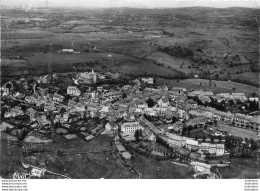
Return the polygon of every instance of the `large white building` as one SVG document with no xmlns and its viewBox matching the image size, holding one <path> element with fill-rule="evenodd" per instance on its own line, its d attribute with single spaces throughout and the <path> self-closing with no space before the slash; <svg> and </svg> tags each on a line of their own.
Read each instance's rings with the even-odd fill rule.
<svg viewBox="0 0 260 191">
<path fill-rule="evenodd" d="M 138 123 L 140 122 L 126 122 L 122 124 L 121 129 L 122 134 L 134 134 L 136 130 L 140 130 L 141 128 L 143 131 L 143 127 Z"/>
<path fill-rule="evenodd" d="M 92 72 L 87 73 L 89 72 L 80 73 L 78 76 L 79 83 L 80 82 L 88 84 L 95 84 L 97 81 L 97 73 L 93 72 L 95 71 L 93 69 Z"/>
<path fill-rule="evenodd" d="M 211 165 L 203 163 L 197 162 L 192 161 L 190 164 L 191 164 L 192 167 L 193 165 L 194 170 L 200 172 L 201 173 L 205 172 L 209 173 L 211 168 Z"/>
<path fill-rule="evenodd" d="M 145 83 L 149 84 L 153 84 L 154 82 L 153 83 L 153 78 L 142 78 L 141 80 Z"/>
<path fill-rule="evenodd" d="M 81 92 L 76 86 L 68 86 L 67 90 L 67 94 L 72 95 L 78 96 L 82 93 Z"/>
</svg>

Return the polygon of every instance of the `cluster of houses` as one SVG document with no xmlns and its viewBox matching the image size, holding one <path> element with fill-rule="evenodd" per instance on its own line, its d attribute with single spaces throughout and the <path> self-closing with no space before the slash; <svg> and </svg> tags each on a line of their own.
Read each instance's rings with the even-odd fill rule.
<svg viewBox="0 0 260 191">
<path fill-rule="evenodd" d="M 7 97 L 12 100 L 18 101 L 24 105 L 26 109 L 20 105 L 11 106 L 7 106 L 4 115 L 4 119 L 13 119 L 18 116 L 27 115 L 30 119 L 28 123 L 32 129 L 42 129 L 42 127 L 48 128 L 52 125 L 57 123 L 69 129 L 78 119 L 93 118 L 105 119 L 106 124 L 104 129 L 102 124 L 87 124 L 89 132 L 81 131 L 86 140 L 90 140 L 102 131 L 104 133 L 120 131 L 123 138 L 127 141 L 135 140 L 135 132 L 140 131 L 143 138 L 149 141 L 155 142 L 158 136 L 165 140 L 169 147 L 176 149 L 186 149 L 193 153 L 202 155 L 221 156 L 225 155 L 225 147 L 223 142 L 213 143 L 211 141 L 197 140 L 169 132 L 147 120 L 146 116 L 156 119 L 160 119 L 164 124 L 172 124 L 167 129 L 180 132 L 184 123 L 193 126 L 200 124 L 205 124 L 210 120 L 224 121 L 227 124 L 256 130 L 260 130 L 260 120 L 259 116 L 251 116 L 238 113 L 224 112 L 211 107 L 205 107 L 197 104 L 197 102 L 188 98 L 196 96 L 205 101 L 209 101 L 211 97 L 218 99 L 219 101 L 232 99 L 237 100 L 244 101 L 248 98 L 242 93 L 237 93 L 229 94 L 223 93 L 215 95 L 211 92 L 199 91 L 192 91 L 188 92 L 186 88 L 178 87 L 169 88 L 165 85 L 156 87 L 155 88 L 153 78 L 141 78 L 141 80 L 136 79 L 128 84 L 119 87 L 114 85 L 110 87 L 105 85 L 84 89 L 76 83 L 67 87 L 66 93 L 64 94 L 56 88 L 52 86 L 47 89 L 33 86 L 33 90 L 31 95 L 26 95 L 13 90 L 14 86 L 11 81 L 1 86 L 1 97 Z M 99 75 L 93 71 L 89 73 L 81 73 L 76 76 L 76 82 L 87 84 L 96 84 Z M 119 141 L 115 141 L 115 146 L 121 156 L 126 159 L 132 159 L 131 155 Z M 204 172 L 210 172 L 210 165 L 196 162 L 191 163 L 197 171 Z M 45 83 L 47 77 L 40 77 L 37 83 Z M 152 148 L 153 152 L 162 152 L 157 148 Z M 64 136 L 72 136 L 65 133 L 61 131 Z M 173 123 L 173 117 L 178 121 Z M 119 118 L 121 122 L 116 123 Z M 146 87 L 142 88 L 143 83 Z"/>
<path fill-rule="evenodd" d="M 32 105 L 25 113 L 29 115 L 34 122 L 35 120 L 35 115 L 38 109 L 43 107 L 43 111 L 48 115 L 50 111 L 56 114 L 55 121 L 63 123 L 67 122 L 71 114 L 78 113 L 80 118 L 89 117 L 106 117 L 111 121 L 128 116 L 130 113 L 140 115 L 147 115 L 153 117 L 160 117 L 167 123 L 171 123 L 171 118 L 176 117 L 181 121 L 185 120 L 189 122 L 190 119 L 195 126 L 196 122 L 193 118 L 200 118 L 221 120 L 231 125 L 235 125 L 241 127 L 248 127 L 254 129 L 259 129 L 260 125 L 259 116 L 251 116 L 237 113 L 223 112 L 211 107 L 204 107 L 199 105 L 191 99 L 188 99 L 188 96 L 203 96 L 205 97 L 214 96 L 213 92 L 193 91 L 189 92 L 184 88 L 178 87 L 174 87 L 170 89 L 165 85 L 156 87 L 146 87 L 141 90 L 141 82 L 137 79 L 130 84 L 125 85 L 121 87 L 107 88 L 104 86 L 99 86 L 95 88 L 90 88 L 82 92 L 77 85 L 67 87 L 67 95 L 71 95 L 71 99 L 64 101 L 65 95 L 61 95 L 56 91 L 52 94 L 46 89 L 37 87 L 33 94 L 25 96 L 18 92 L 12 92 L 13 84 L 7 83 L 1 88 L 3 97 L 7 95 L 14 99 L 19 100 Z M 24 112 L 21 107 L 15 106 L 4 113 L 5 118 L 13 117 L 24 114 Z M 245 99 L 244 94 L 235 93 L 231 94 L 216 94 L 217 97 L 222 96 L 223 98 L 238 99 Z M 91 77 L 92 80 L 96 79 L 96 73 L 93 71 L 89 73 L 80 73 L 78 78 L 82 79 Z M 122 129 L 126 132 L 134 130 L 140 126 L 131 124 L 129 129 L 126 124 Z M 152 78 L 142 78 L 141 81 L 147 84 L 153 84 Z M 37 121 L 41 123 L 47 123 L 48 119 L 44 118 Z M 148 105 L 148 100 L 152 100 L 153 106 Z M 61 111 L 63 107 L 63 113 Z"/>
</svg>

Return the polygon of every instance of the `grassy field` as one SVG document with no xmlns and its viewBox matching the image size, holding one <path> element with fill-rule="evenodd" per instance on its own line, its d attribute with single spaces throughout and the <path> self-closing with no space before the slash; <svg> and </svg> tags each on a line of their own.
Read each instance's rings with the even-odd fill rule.
<svg viewBox="0 0 260 191">
<path fill-rule="evenodd" d="M 94 59 L 100 59 L 111 68 L 115 68 L 121 72 L 132 73 L 142 72 L 146 69 L 148 73 L 170 74 L 171 68 L 188 73 L 202 72 L 194 68 L 188 68 L 193 62 L 184 58 L 179 58 L 170 56 L 156 51 L 158 46 L 162 46 L 177 45 L 188 48 L 194 52 L 200 49 L 203 55 L 208 58 L 213 59 L 217 62 L 213 65 L 206 62 L 200 69 L 204 71 L 212 71 L 214 74 L 219 73 L 221 77 L 226 77 L 229 70 L 231 74 L 231 78 L 241 76 L 231 73 L 243 70 L 247 70 L 248 74 L 241 74 L 242 77 L 250 81 L 256 82 L 256 72 L 250 78 L 251 66 L 259 69 L 259 55 L 258 51 L 259 44 L 258 25 L 254 21 L 255 15 L 260 15 L 259 10 L 249 9 L 238 9 L 187 8 L 175 9 L 154 10 L 136 9 L 120 9 L 112 10 L 108 9 L 100 10 L 88 10 L 80 9 L 55 9 L 41 10 L 33 12 L 26 12 L 22 10 L 15 10 L 3 9 L 1 24 L 3 29 L 1 42 L 2 46 L 1 57 L 8 58 L 20 56 L 26 59 L 40 63 L 48 58 L 42 55 L 50 52 L 48 45 L 53 44 L 53 52 L 65 48 L 72 48 L 77 51 L 83 52 L 90 46 L 96 46 L 99 53 L 109 54 L 113 53 L 124 56 L 128 60 L 116 58 L 117 65 L 109 65 L 110 61 L 103 60 L 103 55 L 95 54 L 95 58 L 90 55 L 87 55 Z M 53 65 L 60 69 L 62 62 L 66 63 L 79 62 L 87 60 L 80 55 L 76 59 L 72 54 L 70 58 L 53 56 Z M 224 54 L 234 55 L 240 54 L 241 60 L 236 61 L 223 59 Z M 235 62 L 240 65 L 232 68 L 227 68 L 230 62 Z M 158 35 L 163 36 L 158 38 L 146 38 L 147 35 Z M 160 66 L 154 66 L 151 60 L 164 64 Z M 132 61 L 138 58 L 137 63 Z M 182 68 L 179 66 L 184 62 Z M 194 65 L 200 65 L 199 62 Z M 239 64 L 243 62 L 244 66 Z M 12 62 L 9 62 L 11 67 Z"/>
<path fill-rule="evenodd" d="M 20 147 L 16 146 L 14 146 L 8 147 L 7 143 L 1 142 L 0 149 L 0 176 L 3 178 L 12 179 L 13 174 L 16 170 L 18 168 L 21 166 L 20 158 L 22 155 L 22 150 Z"/>
<path fill-rule="evenodd" d="M 168 67 L 173 68 L 188 74 L 189 73 L 193 72 L 194 73 L 199 72 L 199 70 L 194 68 L 189 68 L 193 63 L 194 62 L 189 59 L 185 58 L 180 58 L 174 57 L 164 53 L 160 52 L 155 52 L 146 58 L 156 61 L 157 63 L 161 63 L 164 64 L 165 67 Z"/>
<path fill-rule="evenodd" d="M 220 168 L 219 171 L 223 179 L 259 179 L 260 177 L 260 165 L 257 159 L 251 159 L 235 158 L 237 159 L 232 159 L 230 160 L 231 164 L 231 167 L 229 168 Z"/>
<path fill-rule="evenodd" d="M 237 127 L 223 124 L 221 123 L 219 123 L 218 126 L 219 128 L 227 131 L 233 135 L 236 136 L 244 138 L 251 138 L 255 140 L 257 140 L 257 133 L 258 132 L 247 129 Z"/>
<path fill-rule="evenodd" d="M 168 161 L 157 161 L 153 159 L 138 155 L 132 162 L 133 167 L 141 174 L 141 179 L 191 179 L 194 173 L 191 167 L 181 167 L 173 164 L 170 160 Z"/>
<path fill-rule="evenodd" d="M 213 91 L 215 93 L 243 93 L 250 94 L 254 92 L 258 92 L 260 90 L 256 87 L 252 86 L 234 82 L 228 81 L 217 81 L 213 80 L 211 81 L 216 83 L 216 86 L 209 86 L 209 80 L 199 79 L 193 79 L 177 80 L 170 80 L 158 79 L 158 84 L 163 85 L 161 84 L 166 84 L 170 87 L 184 87 L 188 89 L 199 90 L 209 91 Z M 236 90 L 231 89 L 233 88 L 236 88 Z"/>
</svg>

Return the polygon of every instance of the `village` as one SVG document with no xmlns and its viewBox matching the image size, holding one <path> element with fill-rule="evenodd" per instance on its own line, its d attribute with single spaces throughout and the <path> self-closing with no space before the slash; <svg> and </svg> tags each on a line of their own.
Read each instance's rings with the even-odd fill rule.
<svg viewBox="0 0 260 191">
<path fill-rule="evenodd" d="M 31 176 L 41 178 L 47 172 L 56 173 L 49 171 L 47 162 L 35 162 L 35 160 L 40 161 L 46 150 L 50 149 L 57 136 L 69 142 L 79 139 L 84 140 L 86 145 L 99 136 L 104 135 L 113 137 L 111 144 L 116 154 L 120 159 L 123 165 L 139 179 L 140 175 L 131 165 L 131 161 L 139 154 L 160 161 L 175 160 L 174 164 L 181 166 L 191 166 L 194 171 L 194 178 L 222 178 L 217 168 L 229 168 L 230 164 L 230 157 L 238 157 L 251 158 L 256 157 L 259 153 L 260 128 L 259 103 L 258 95 L 245 95 L 245 93 L 220 93 L 216 94 L 210 91 L 194 90 L 183 87 L 177 87 L 157 86 L 155 77 L 144 77 L 132 78 L 118 74 L 108 73 L 101 73 L 92 71 L 66 74 L 57 74 L 41 76 L 26 76 L 9 81 L 1 86 L 1 141 L 20 145 L 23 152 L 22 163 L 24 168 L 31 167 Z M 59 151 L 60 155 L 69 152 L 64 145 Z M 55 174 L 64 178 L 71 178 L 69 175 Z M 37 159 L 35 152 L 43 152 Z M 85 152 L 76 148 L 78 153 Z M 29 160 L 33 155 L 34 163 Z"/>
</svg>

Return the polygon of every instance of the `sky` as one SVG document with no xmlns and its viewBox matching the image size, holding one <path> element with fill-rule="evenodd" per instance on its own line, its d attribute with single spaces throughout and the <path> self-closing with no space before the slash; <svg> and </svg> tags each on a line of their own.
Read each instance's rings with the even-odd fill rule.
<svg viewBox="0 0 260 191">
<path fill-rule="evenodd" d="M 260 0 L 5 0 L 1 0 L 1 4 L 7 4 L 11 5 L 11 4 L 28 7 L 42 7 L 46 5 L 46 1 L 48 1 L 48 7 L 76 7 L 97 8 L 123 7 L 140 8 L 164 8 L 187 7 L 201 6 L 212 7 L 222 8 L 231 7 L 241 7 L 260 8 Z"/>
</svg>

